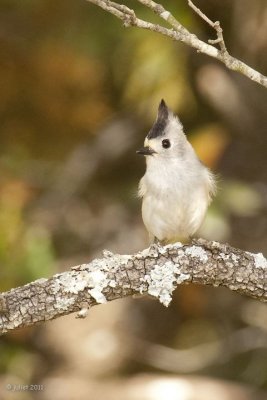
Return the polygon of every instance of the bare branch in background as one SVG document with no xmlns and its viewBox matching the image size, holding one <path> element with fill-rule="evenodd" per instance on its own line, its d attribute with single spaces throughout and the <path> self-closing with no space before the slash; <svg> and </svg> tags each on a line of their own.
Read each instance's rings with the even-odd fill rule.
<svg viewBox="0 0 267 400">
<path fill-rule="evenodd" d="M 217 39 L 213 40 L 209 40 L 209 44 L 202 41 L 194 34 L 190 32 L 167 10 L 160 4 L 150 0 L 137 0 L 138 2 L 151 9 L 156 14 L 170 25 L 171 29 L 166 28 L 158 24 L 154 24 L 138 18 L 133 10 L 122 4 L 106 0 L 85 0 L 94 4 L 122 20 L 125 27 L 136 27 L 150 30 L 169 37 L 174 40 L 183 42 L 189 46 L 194 48 L 199 52 L 214 58 L 220 61 L 229 69 L 241 73 L 253 81 L 267 88 L 267 77 L 252 68 L 229 54 L 226 48 L 224 41 L 221 27 L 219 21 L 213 22 L 198 8 L 189 0 L 188 1 L 189 6 L 211 26 L 217 31 Z M 219 49 L 214 46 L 214 44 L 219 44 Z"/>
<path fill-rule="evenodd" d="M 217 39 L 213 40 L 208 40 L 209 44 L 219 44 L 222 53 L 227 53 L 228 57 L 230 55 L 227 51 L 223 36 L 223 31 L 220 25 L 219 21 L 212 22 L 198 7 L 197 8 L 191 0 L 188 0 L 188 3 L 191 8 L 206 22 L 213 28 L 214 28 L 217 34 Z"/>
<path fill-rule="evenodd" d="M 70 270 L 56 275 L 48 279 L 41 279 L 0 295 L 0 334 L 22 327 L 34 325 L 39 322 L 53 319 L 74 312 L 78 312 L 78 317 L 86 317 L 86 309 L 95 305 L 136 294 L 148 294 L 156 297 L 167 307 L 172 299 L 172 293 L 179 284 L 197 283 L 205 285 L 222 286 L 262 301 L 267 301 L 267 261 L 262 254 L 254 254 L 233 248 L 228 245 L 199 239 L 191 244 L 183 246 L 178 243 L 163 247 L 154 245 L 134 255 L 115 255 L 105 250 L 103 259 L 95 259 L 90 263 L 74 267 Z"/>
</svg>

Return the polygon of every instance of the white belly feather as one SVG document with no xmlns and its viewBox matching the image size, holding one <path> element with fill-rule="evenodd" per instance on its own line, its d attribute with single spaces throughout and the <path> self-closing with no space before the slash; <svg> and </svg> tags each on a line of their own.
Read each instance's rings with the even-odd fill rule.
<svg viewBox="0 0 267 400">
<path fill-rule="evenodd" d="M 164 171 L 156 171 L 156 175 L 150 173 L 146 173 L 140 182 L 139 193 L 143 198 L 142 209 L 142 215 L 145 226 L 152 237 L 155 237 L 161 241 L 171 241 L 188 238 L 194 234 L 200 226 L 204 218 L 210 199 L 210 194 L 213 190 L 214 182 L 211 173 L 204 166 L 200 165 L 196 173 L 192 174 L 188 170 L 183 168 L 180 174 L 176 169 L 176 174 L 172 177 Z M 187 176 L 182 176 L 185 170 L 187 170 Z"/>
</svg>

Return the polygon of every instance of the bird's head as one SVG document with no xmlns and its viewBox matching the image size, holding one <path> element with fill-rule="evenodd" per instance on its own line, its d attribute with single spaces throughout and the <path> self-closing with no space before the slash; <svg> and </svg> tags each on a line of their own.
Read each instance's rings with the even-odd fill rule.
<svg viewBox="0 0 267 400">
<path fill-rule="evenodd" d="M 168 158 L 178 157 L 182 155 L 184 151 L 184 146 L 187 141 L 185 135 L 183 131 L 183 126 L 179 120 L 167 106 L 164 100 L 162 99 L 159 105 L 157 118 L 145 139 L 144 145 L 141 149 L 137 150 L 137 153 L 142 155 L 151 157 Z"/>
</svg>

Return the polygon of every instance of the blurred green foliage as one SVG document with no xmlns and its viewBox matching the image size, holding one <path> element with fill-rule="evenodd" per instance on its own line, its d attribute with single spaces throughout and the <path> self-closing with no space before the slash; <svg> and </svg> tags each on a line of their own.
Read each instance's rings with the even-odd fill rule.
<svg viewBox="0 0 267 400">
<path fill-rule="evenodd" d="M 20 285 L 27 282 L 38 278 L 41 274 L 48 277 L 53 271 L 54 254 L 50 236 L 48 232 L 37 227 L 31 227 L 25 218 L 25 207 L 31 195 L 31 190 L 22 181 L 16 180 L 12 180 L 1 184 L 0 199 L 0 263 L 1 267 L 0 272 L 0 288 L 2 291 L 7 290 L 11 287 Z"/>
</svg>

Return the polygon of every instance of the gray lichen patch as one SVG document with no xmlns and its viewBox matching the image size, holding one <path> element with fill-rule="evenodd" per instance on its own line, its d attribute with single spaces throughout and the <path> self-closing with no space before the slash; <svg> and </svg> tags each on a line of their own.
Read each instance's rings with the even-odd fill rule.
<svg viewBox="0 0 267 400">
<path fill-rule="evenodd" d="M 60 297 L 55 300 L 57 300 L 54 305 L 54 308 L 62 310 L 68 310 L 70 306 L 72 306 L 75 302 L 75 298 L 69 297 L 71 298 L 64 297 Z"/>
<path fill-rule="evenodd" d="M 56 276 L 56 280 L 53 285 L 54 293 L 59 290 L 63 290 L 65 293 L 72 294 L 77 294 L 86 290 L 93 297 L 96 302 L 101 304 L 107 302 L 104 292 L 107 287 L 115 288 L 117 284 L 115 280 L 109 278 L 110 275 L 114 275 L 123 265 L 126 265 L 130 257 L 126 255 L 114 255 L 113 253 L 105 251 L 105 257 L 101 259 L 95 259 L 89 264 L 85 264 L 72 268 L 72 270 L 63 274 L 59 274 Z"/>
<path fill-rule="evenodd" d="M 196 258 L 200 261 L 204 263 L 208 261 L 208 256 L 206 250 L 199 246 L 193 245 L 194 246 L 187 247 L 185 251 L 185 254 L 190 256 L 194 258 Z"/>
<path fill-rule="evenodd" d="M 255 253 L 257 254 L 251 253 L 247 253 L 250 254 L 254 259 L 256 269 L 257 268 L 267 269 L 267 260 L 263 255 L 262 253 Z"/>
<path fill-rule="evenodd" d="M 172 294 L 178 283 L 184 282 L 186 280 L 191 276 L 187 274 L 182 274 L 179 266 L 171 261 L 167 261 L 162 264 L 156 264 L 149 274 L 145 275 L 143 281 L 148 284 L 148 294 L 158 298 L 163 305 L 168 306 L 172 299 Z M 143 293 L 143 286 L 140 291 L 140 293 Z"/>
<path fill-rule="evenodd" d="M 88 271 L 83 271 L 82 269 L 82 271 L 78 273 L 72 272 L 72 271 L 68 273 L 62 274 L 58 277 L 57 278 L 56 283 L 56 287 L 61 290 L 62 288 L 65 293 L 69 293 L 76 294 L 83 290 L 88 286 L 89 282 L 89 275 Z"/>
<path fill-rule="evenodd" d="M 73 294 L 77 294 L 87 289 L 89 293 L 98 303 L 102 303 L 106 302 L 105 296 L 102 292 L 104 288 L 108 287 L 109 280 L 107 276 L 107 272 L 98 267 L 98 268 L 90 266 L 90 268 L 85 269 L 83 265 L 82 271 L 71 271 L 61 275 L 57 277 L 54 287 L 64 291 L 66 293 Z"/>
</svg>

